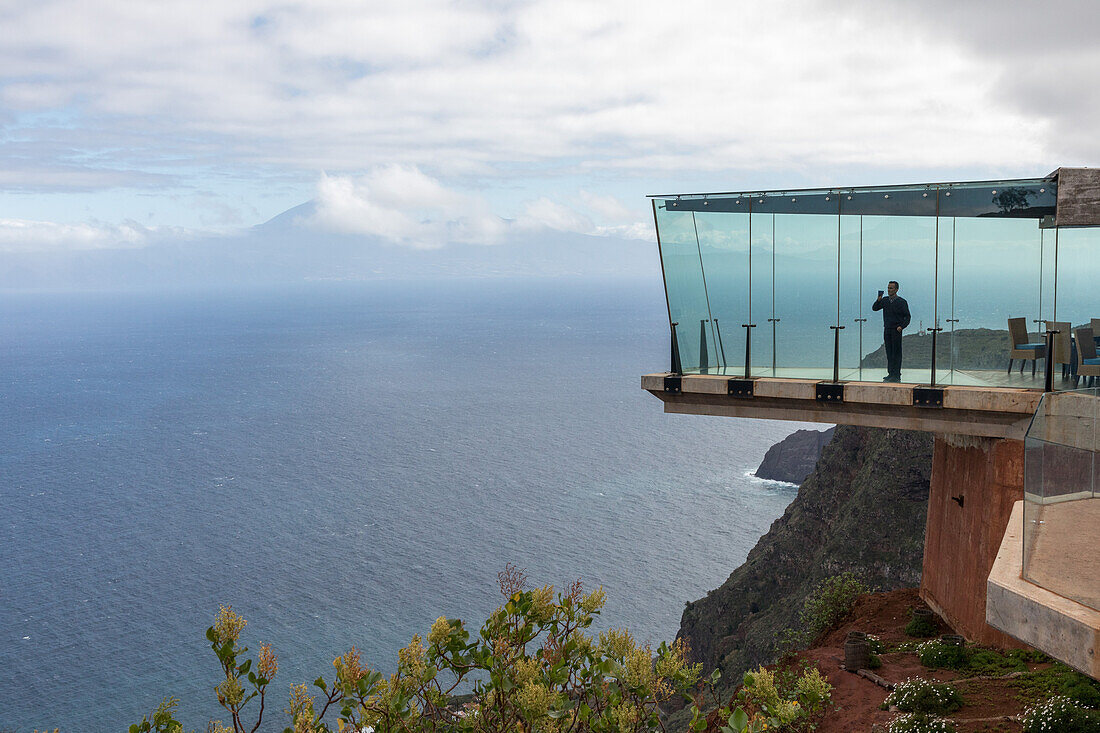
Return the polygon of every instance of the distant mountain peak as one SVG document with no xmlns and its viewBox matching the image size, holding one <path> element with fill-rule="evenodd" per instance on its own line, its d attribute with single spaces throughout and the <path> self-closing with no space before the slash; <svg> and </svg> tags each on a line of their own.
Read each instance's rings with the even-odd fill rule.
<svg viewBox="0 0 1100 733">
<path fill-rule="evenodd" d="M 273 230 L 285 230 L 296 227 L 299 222 L 304 222 L 313 218 L 317 209 L 316 199 L 312 199 L 286 210 L 262 223 L 254 226 L 252 230 L 261 232 Z"/>
</svg>

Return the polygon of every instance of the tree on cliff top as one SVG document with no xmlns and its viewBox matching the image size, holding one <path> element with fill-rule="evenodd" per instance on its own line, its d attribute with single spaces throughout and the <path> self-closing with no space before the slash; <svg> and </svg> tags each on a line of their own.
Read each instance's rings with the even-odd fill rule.
<svg viewBox="0 0 1100 733">
<path fill-rule="evenodd" d="M 700 665 L 688 665 L 685 644 L 662 645 L 655 651 L 637 643 L 625 629 L 615 629 L 592 636 L 586 632 L 605 602 L 602 589 L 583 594 L 579 581 L 555 596 L 553 585 L 529 589 L 524 574 L 510 564 L 498 577 L 505 604 L 492 613 L 473 638 L 461 620 L 440 617 L 424 640 L 418 635 L 399 654 L 398 670 L 388 678 L 364 665 L 355 647 L 334 660 L 335 677 L 330 682 L 319 676 L 310 687 L 293 685 L 288 710 L 292 733 L 385 731 L 478 733 L 492 731 L 603 731 L 612 732 L 664 730 L 657 705 L 674 693 L 690 690 L 698 681 Z M 225 677 L 215 692 L 229 716 L 228 723 L 210 723 L 212 733 L 254 733 L 263 721 L 267 689 L 279 666 L 269 646 L 262 646 L 256 665 L 239 643 L 245 620 L 224 606 L 207 634 Z M 152 715 L 130 728 L 131 733 L 180 733 L 183 727 L 174 718 L 175 700 L 167 699 Z M 473 693 L 462 708 L 456 706 L 451 694 L 465 681 L 473 681 Z"/>
</svg>

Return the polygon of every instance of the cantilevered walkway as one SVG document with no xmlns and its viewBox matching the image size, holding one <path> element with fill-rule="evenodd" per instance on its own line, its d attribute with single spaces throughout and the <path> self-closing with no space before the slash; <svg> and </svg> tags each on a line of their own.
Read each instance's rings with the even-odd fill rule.
<svg viewBox="0 0 1100 733">
<path fill-rule="evenodd" d="M 892 186 L 652 196 L 669 314 L 671 369 L 642 376 L 642 387 L 663 401 L 665 412 L 806 421 L 925 431 L 935 433 L 921 597 L 970 640 L 1009 646 L 1023 640 L 1096 677 L 1100 669 L 1100 576 L 1093 561 L 1100 536 L 1100 512 L 1097 395 L 1073 390 L 1075 372 L 1087 350 L 1064 338 L 1065 326 L 1086 327 L 1100 315 L 1100 170 L 1063 168 L 1034 179 Z M 903 341 L 902 383 L 887 383 L 881 316 L 870 307 L 893 279 L 913 316 Z M 1023 369 L 1007 369 L 1011 349 L 1031 349 Z M 1009 320 L 1023 318 L 1027 347 L 1010 337 Z"/>
</svg>

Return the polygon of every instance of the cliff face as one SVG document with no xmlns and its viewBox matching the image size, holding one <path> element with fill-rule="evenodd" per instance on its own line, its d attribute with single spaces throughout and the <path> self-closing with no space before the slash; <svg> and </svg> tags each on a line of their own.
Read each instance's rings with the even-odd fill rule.
<svg viewBox="0 0 1100 733">
<path fill-rule="evenodd" d="M 773 659 L 776 634 L 784 628 L 795 626 L 803 601 L 815 584 L 830 576 L 851 570 L 874 588 L 885 590 L 918 585 L 920 580 L 932 452 L 932 436 L 924 433 L 839 426 L 832 440 L 825 446 L 815 468 L 802 484 L 796 498 L 723 585 L 696 602 L 687 604 L 678 636 L 688 640 L 696 659 L 703 662 L 707 672 L 719 666 L 725 680 L 737 681 L 742 671 Z"/>
<path fill-rule="evenodd" d="M 823 447 L 833 438 L 835 427 L 824 431 L 808 430 L 798 430 L 769 449 L 755 475 L 760 478 L 801 484 L 813 470 L 820 456 Z"/>
</svg>

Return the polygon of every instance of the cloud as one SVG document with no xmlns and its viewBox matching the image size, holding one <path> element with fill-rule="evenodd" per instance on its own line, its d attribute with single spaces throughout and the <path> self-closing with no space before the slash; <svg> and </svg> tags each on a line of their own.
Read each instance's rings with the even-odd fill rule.
<svg viewBox="0 0 1100 733">
<path fill-rule="evenodd" d="M 1009 5 L 988 0 L 960 3 L 949 0 L 931 0 L 918 4 L 884 4 L 869 0 L 859 0 L 850 9 L 879 23 L 887 20 L 910 27 L 915 34 L 946 39 L 968 63 L 955 69 L 945 69 L 947 83 L 953 83 L 954 76 L 978 68 L 983 69 L 986 98 L 1002 109 L 1042 124 L 1042 141 L 1050 168 L 1057 164 L 1071 165 L 1094 164 L 1100 155 L 1100 143 L 1091 124 L 1100 116 L 1100 98 L 1095 93 L 1095 70 L 1100 64 L 1100 48 L 1095 41 L 1100 29 L 1100 4 L 1086 0 L 1051 0 L 1041 3 L 1016 3 Z"/>
<path fill-rule="evenodd" d="M 313 213 L 301 223 L 336 232 L 374 236 L 391 243 L 421 249 L 436 249 L 451 243 L 496 244 L 505 241 L 514 231 L 549 230 L 653 241 L 652 226 L 645 223 L 629 221 L 630 211 L 615 199 L 581 191 L 577 198 L 603 215 L 602 223 L 598 223 L 577 207 L 544 196 L 525 202 L 520 215 L 509 221 L 493 213 L 484 198 L 448 188 L 413 166 L 381 166 L 361 177 L 322 175 L 318 183 Z M 606 222 L 609 214 L 614 221 Z"/>
<path fill-rule="evenodd" d="M 597 224 L 587 215 L 568 205 L 557 202 L 546 197 L 541 197 L 527 203 L 522 214 L 515 220 L 515 225 L 522 229 L 550 229 L 558 231 L 571 232 L 595 236 L 605 236 L 648 241 L 655 241 L 652 224 L 644 222 L 632 222 L 609 224 Z M 594 208 L 606 216 L 618 219 L 628 218 L 630 213 L 623 205 L 612 206 L 608 197 L 597 197 L 597 204 Z M 593 196 L 582 191 L 579 197 L 591 206 Z"/>
<path fill-rule="evenodd" d="M 602 217 L 612 219 L 621 219 L 628 218 L 631 213 L 629 208 L 618 198 L 612 195 L 602 195 L 582 189 L 579 193 L 580 198 L 587 207 Z"/>
<path fill-rule="evenodd" d="M 323 175 L 318 183 L 315 213 L 310 223 L 326 229 L 346 233 L 378 236 L 392 243 L 423 249 L 439 248 L 450 242 L 492 244 L 499 241 L 505 230 L 505 222 L 490 212 L 483 199 L 448 189 L 415 167 L 393 165 L 381 167 L 360 178 Z"/>
<path fill-rule="evenodd" d="M 571 208 L 545 197 L 541 197 L 527 203 L 522 214 L 517 220 L 517 224 L 524 228 L 547 228 L 562 231 L 585 233 L 592 233 L 596 228 L 591 219 Z"/>
<path fill-rule="evenodd" d="M 146 203 L 124 210 L 123 196 L 94 202 L 96 216 L 204 225 L 263 217 L 309 195 L 319 169 L 329 173 L 319 189 L 325 226 L 381 236 L 409 247 L 436 247 L 446 241 L 498 241 L 506 218 L 563 230 L 650 237 L 648 215 L 615 199 L 640 200 L 639 181 L 652 181 L 654 190 L 875 183 L 908 180 L 1044 174 L 1056 165 L 1095 164 L 1100 145 L 1090 126 L 1100 113 L 1092 71 L 1100 64 L 1100 4 L 1057 2 L 1016 5 L 935 0 L 916 5 L 859 0 L 839 6 L 796 0 L 756 3 L 553 0 L 408 0 L 312 0 L 308 3 L 272 3 L 268 0 L 167 0 L 155 3 L 54 1 L 8 3 L 0 13 L 6 37 L 0 55 L 0 190 L 56 194 L 55 213 L 20 213 L 18 201 L 0 201 L 0 216 L 65 219 L 73 210 L 65 196 L 123 190 Z M 200 190 L 232 198 L 234 211 L 187 210 L 175 204 Z M 438 186 L 404 200 L 387 200 L 390 185 L 415 190 L 417 173 Z"/>
<path fill-rule="evenodd" d="M 1057 72 L 1058 99 L 1093 97 L 1091 76 L 1067 73 L 1073 63 L 1039 66 L 1011 81 L 1001 72 L 1025 69 L 1032 54 L 1016 54 L 1017 45 L 968 41 L 986 25 L 1010 39 L 1040 28 L 1074 28 L 1073 13 L 1085 5 L 1035 8 L 1031 20 L 1012 11 L 966 11 L 942 2 L 927 20 L 865 4 L 841 10 L 809 2 L 738 4 L 565 0 L 388 3 L 333 0 L 277 5 L 258 0 L 169 2 L 152 4 L 56 2 L 14 4 L 4 11 L 5 42 L 0 48 L 0 105 L 16 113 L 15 133 L 55 147 L 39 161 L 47 167 L 73 151 L 64 144 L 65 130 L 79 129 L 85 150 L 177 170 L 198 163 L 222 170 L 324 170 L 347 176 L 387 163 L 431 171 L 467 171 L 498 179 L 536 175 L 546 169 L 645 172 L 818 167 L 862 163 L 909 168 L 1038 165 L 1052 149 L 1049 122 L 1058 111 L 1039 104 L 1037 81 Z M 1064 62 L 1095 60 L 1084 45 L 1074 47 Z M 119 135 L 142 140 L 141 148 L 108 146 Z M 66 120 L 43 125 L 40 115 L 64 109 Z M 1006 97 L 1005 84 L 1019 87 Z"/>
<path fill-rule="evenodd" d="M 52 222 L 0 218 L 0 252 L 8 253 L 21 252 L 38 252 L 113 249 L 134 249 L 146 246 L 154 232 L 136 223 L 113 225 L 88 223 L 76 224 L 64 224 Z"/>
</svg>

